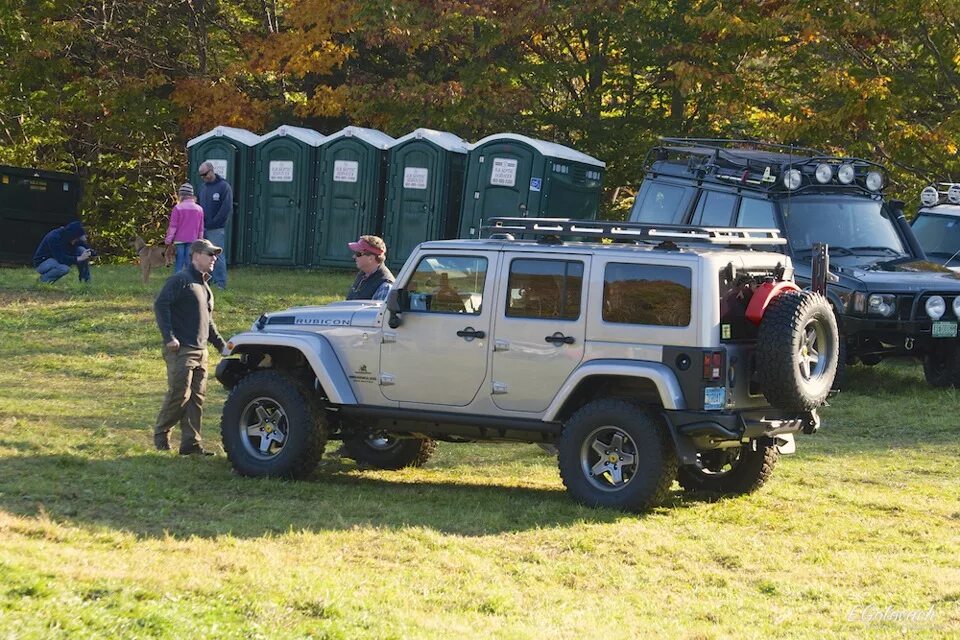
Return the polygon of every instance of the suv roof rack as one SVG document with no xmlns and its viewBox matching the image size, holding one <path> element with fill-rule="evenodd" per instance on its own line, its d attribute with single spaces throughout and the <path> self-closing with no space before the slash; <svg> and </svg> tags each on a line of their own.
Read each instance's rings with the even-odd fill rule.
<svg viewBox="0 0 960 640">
<path fill-rule="evenodd" d="M 882 165 L 865 159 L 835 156 L 814 149 L 749 140 L 731 139 L 661 137 L 658 145 L 649 150 L 644 161 L 644 169 L 657 173 L 653 166 L 655 162 L 669 161 L 673 155 L 675 165 L 677 159 L 686 161 L 685 172 L 702 179 L 709 177 L 719 182 L 765 191 L 775 190 L 798 191 L 807 188 L 836 188 L 853 187 L 875 192 L 880 191 L 886 180 L 886 169 Z M 799 170 L 798 184 L 788 188 L 779 178 L 792 170 Z M 842 165 L 850 165 L 854 172 L 846 183 L 837 178 Z M 817 173 L 819 165 L 827 165 L 830 169 L 823 182 Z M 874 179 L 868 182 L 869 173 L 879 173 L 879 187 Z"/>
<path fill-rule="evenodd" d="M 779 229 L 702 227 L 684 225 L 654 224 L 556 218 L 491 217 L 480 228 L 488 232 L 488 237 L 494 234 L 525 233 L 543 237 L 579 237 L 606 238 L 621 240 L 704 244 L 734 246 L 774 246 L 786 244 L 786 239 L 781 237 Z"/>
</svg>

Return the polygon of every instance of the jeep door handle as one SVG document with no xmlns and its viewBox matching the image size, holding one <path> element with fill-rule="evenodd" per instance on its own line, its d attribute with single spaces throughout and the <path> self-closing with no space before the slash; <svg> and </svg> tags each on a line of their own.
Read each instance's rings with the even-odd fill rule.
<svg viewBox="0 0 960 640">
<path fill-rule="evenodd" d="M 545 337 L 545 341 L 553 344 L 557 346 L 561 344 L 574 344 L 575 340 L 574 336 L 564 336 L 561 332 L 557 332 L 552 335 Z"/>
<path fill-rule="evenodd" d="M 482 330 L 475 330 L 471 327 L 468 327 L 462 330 L 457 331 L 456 336 L 469 339 L 479 338 L 481 339 L 485 337 L 486 333 Z"/>
</svg>

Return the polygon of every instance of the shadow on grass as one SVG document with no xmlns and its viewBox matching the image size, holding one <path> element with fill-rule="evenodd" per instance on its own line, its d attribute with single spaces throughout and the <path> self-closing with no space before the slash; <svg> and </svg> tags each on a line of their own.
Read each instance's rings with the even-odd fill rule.
<svg viewBox="0 0 960 640">
<path fill-rule="evenodd" d="M 356 527 L 399 529 L 414 527 L 467 536 L 477 536 L 569 525 L 580 522 L 605 523 L 624 517 L 619 511 L 586 508 L 575 504 L 562 488 L 519 487 L 466 481 L 431 480 L 431 470 L 407 470 L 385 478 L 383 472 L 360 472 L 353 466 L 325 459 L 316 473 L 305 481 L 242 478 L 232 474 L 227 459 L 151 454 L 104 460 L 65 455 L 30 455 L 5 459 L 0 474 L 0 509 L 24 517 L 44 517 L 70 525 L 109 528 L 149 538 L 231 536 L 245 538 L 299 531 L 347 530 Z M 677 507 L 683 507 L 683 500 L 673 500 Z"/>
</svg>

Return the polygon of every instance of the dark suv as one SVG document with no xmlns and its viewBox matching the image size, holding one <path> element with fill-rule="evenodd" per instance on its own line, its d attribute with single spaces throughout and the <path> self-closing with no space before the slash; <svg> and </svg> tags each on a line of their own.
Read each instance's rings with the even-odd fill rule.
<svg viewBox="0 0 960 640">
<path fill-rule="evenodd" d="M 960 184 L 946 183 L 939 190 L 934 186 L 928 186 L 921 192 L 921 206 L 911 223 L 912 229 L 929 259 L 948 267 L 955 271 L 960 271 Z"/>
<path fill-rule="evenodd" d="M 778 228 L 789 241 L 783 250 L 794 259 L 797 283 L 809 287 L 813 244 L 826 243 L 831 257 L 829 297 L 840 326 L 842 362 L 874 365 L 891 356 L 911 356 L 922 360 L 927 382 L 936 387 L 960 386 L 958 323 L 960 319 L 960 276 L 938 264 L 929 262 L 903 214 L 903 202 L 885 200 L 882 191 L 886 181 L 884 167 L 865 160 L 832 156 L 808 149 L 747 141 L 677 138 L 665 138 L 646 155 L 645 172 L 630 218 L 631 222 L 683 224 L 703 227 Z"/>
</svg>

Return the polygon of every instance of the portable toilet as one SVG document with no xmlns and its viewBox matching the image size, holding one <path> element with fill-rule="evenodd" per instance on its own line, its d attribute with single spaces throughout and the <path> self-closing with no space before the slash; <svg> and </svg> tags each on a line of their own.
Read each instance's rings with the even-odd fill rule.
<svg viewBox="0 0 960 640">
<path fill-rule="evenodd" d="M 354 261 L 347 244 L 363 234 L 379 234 L 381 230 L 386 151 L 396 140 L 378 130 L 349 126 L 327 137 L 320 150 L 320 202 L 313 240 L 312 264 L 339 267 L 354 267 Z"/>
<path fill-rule="evenodd" d="M 559 144 L 510 133 L 490 135 L 474 144 L 469 156 L 458 237 L 477 237 L 483 220 L 493 216 L 592 219 L 596 217 L 605 163 L 581 152 Z"/>
<path fill-rule="evenodd" d="M 423 241 L 457 237 L 464 176 L 469 145 L 466 141 L 451 133 L 420 128 L 396 140 L 388 155 L 388 175 L 384 208 L 383 236 L 388 248 L 388 260 L 393 265 L 402 265 L 416 246 Z"/>
<path fill-rule="evenodd" d="M 0 263 L 31 264 L 34 253 L 43 237 L 50 231 L 79 218 L 79 208 L 83 184 L 79 175 L 32 168 L 0 166 Z"/>
<path fill-rule="evenodd" d="M 256 148 L 256 183 L 253 220 L 252 263 L 262 265 L 300 266 L 306 265 L 308 248 L 307 235 L 308 221 L 316 215 L 317 194 L 316 185 L 317 149 L 325 141 L 324 136 L 315 130 L 285 125 L 263 135 Z"/>
<path fill-rule="evenodd" d="M 187 142 L 189 180 L 198 192 L 202 182 L 198 174 L 200 164 L 208 160 L 214 167 L 215 172 L 222 177 L 231 185 L 234 196 L 234 208 L 226 227 L 225 250 L 229 264 L 242 264 L 250 261 L 251 230 L 254 190 L 254 148 L 260 140 L 259 136 L 245 129 L 219 126 L 194 138 Z"/>
</svg>

